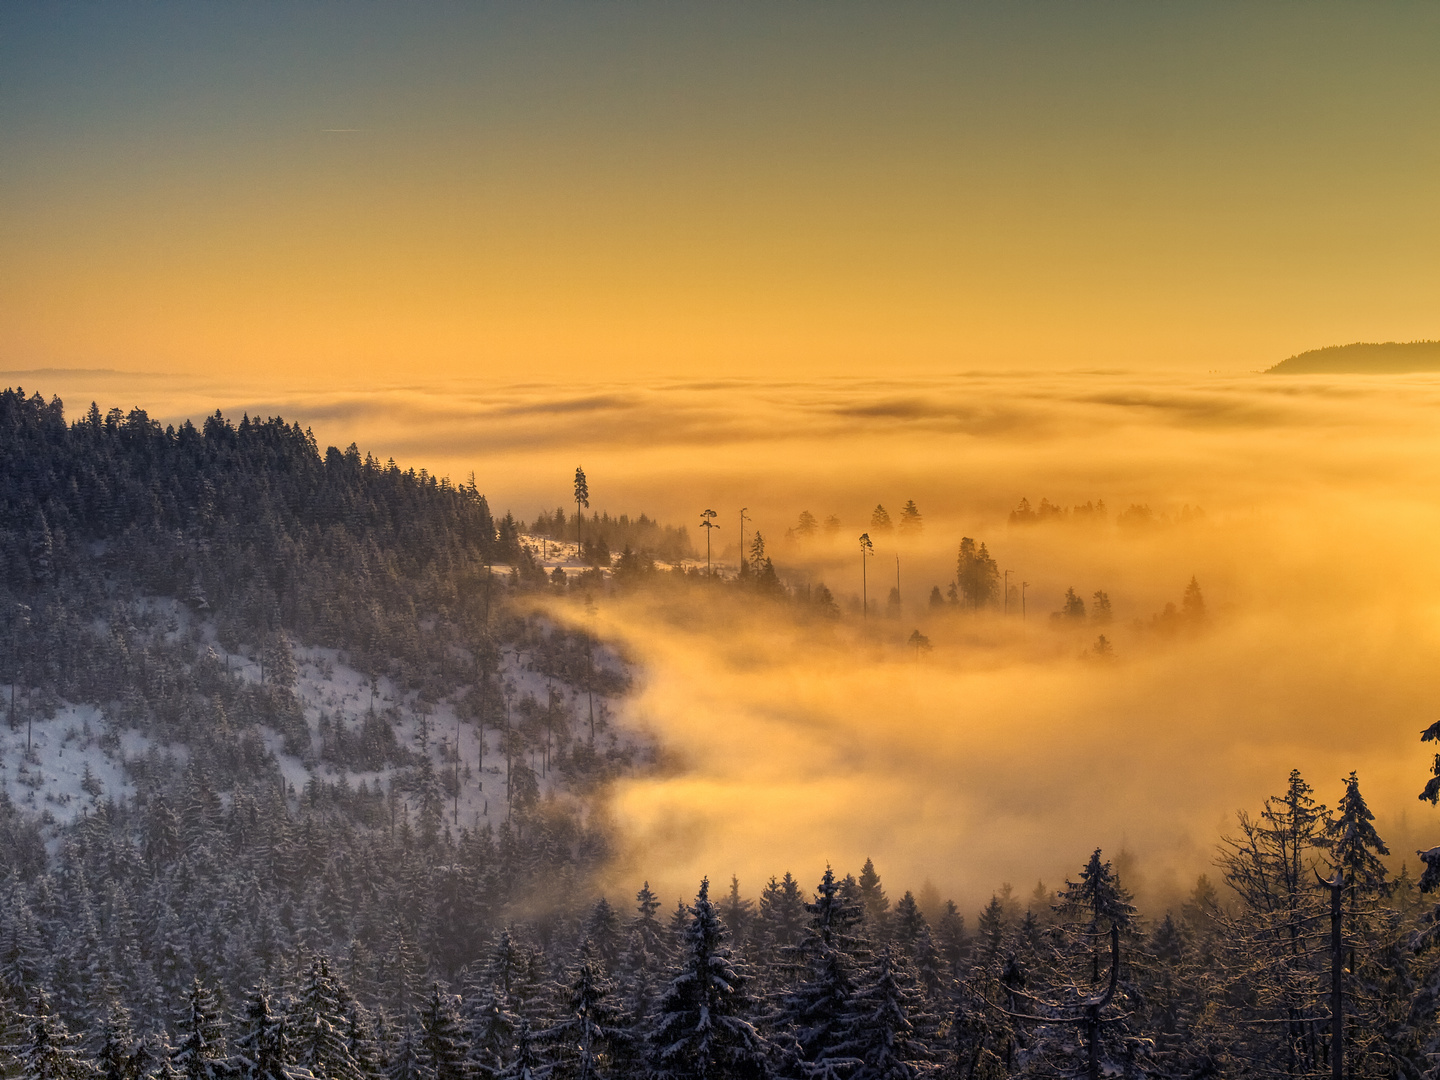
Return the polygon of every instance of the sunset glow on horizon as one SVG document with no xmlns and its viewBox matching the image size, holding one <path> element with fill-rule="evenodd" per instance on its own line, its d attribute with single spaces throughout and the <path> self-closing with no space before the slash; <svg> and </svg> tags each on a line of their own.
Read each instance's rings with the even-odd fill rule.
<svg viewBox="0 0 1440 1080">
<path fill-rule="evenodd" d="M 1431 8 L 1088 5 L 586 6 L 143 5 L 94 9 L 11 3 L 0 15 L 0 368 L 70 367 L 311 379 L 357 388 L 414 376 L 552 380 L 788 372 L 803 375 L 1093 367 L 1249 371 L 1320 344 L 1436 337 L 1440 80 L 1432 59 L 1440 18 Z"/>
</svg>

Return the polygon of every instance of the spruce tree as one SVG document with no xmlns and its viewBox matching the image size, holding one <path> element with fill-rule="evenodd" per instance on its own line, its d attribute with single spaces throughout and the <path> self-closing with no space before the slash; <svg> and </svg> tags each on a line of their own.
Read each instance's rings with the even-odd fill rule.
<svg viewBox="0 0 1440 1080">
<path fill-rule="evenodd" d="M 25 1027 L 22 1041 L 13 1050 L 19 1069 L 19 1080 L 86 1080 L 94 1075 L 94 1068 L 80 1050 L 78 1037 L 72 1034 L 60 1018 L 54 1015 L 48 996 L 38 989 L 32 999 L 32 1014 L 22 1018 Z"/>
<path fill-rule="evenodd" d="M 233 1075 L 239 1080 L 296 1080 L 290 1066 L 290 1050 L 285 1017 L 273 1011 L 268 991 L 263 987 L 258 987 L 249 994 L 246 1000 L 240 1035 L 235 1041 L 230 1064 Z"/>
<path fill-rule="evenodd" d="M 350 1052 L 346 1035 L 347 1022 L 345 1013 L 348 995 L 339 980 L 330 972 L 327 958 L 312 955 L 311 963 L 289 1010 L 290 1039 L 295 1062 L 327 1080 L 360 1080 L 362 1073 Z"/>
<path fill-rule="evenodd" d="M 1336 816 L 1326 825 L 1325 834 L 1329 849 L 1329 861 L 1342 875 L 1352 908 L 1359 896 L 1388 895 L 1388 870 L 1378 856 L 1390 854 L 1374 827 L 1373 817 L 1360 791 L 1356 773 L 1352 771 L 1345 781 L 1345 791 L 1336 809 Z"/>
<path fill-rule="evenodd" d="M 27 1006 L 31 996 L 40 985 L 44 967 L 44 951 L 38 922 L 17 883 L 8 892 L 0 916 L 0 991 L 21 1007 Z M 8 805 L 8 795 L 0 790 L 0 799 Z"/>
<path fill-rule="evenodd" d="M 227 1070 L 224 1022 L 214 994 L 198 980 L 194 979 L 186 998 L 184 1010 L 177 1024 L 180 1039 L 172 1055 L 172 1063 L 183 1080 L 225 1080 Z"/>
<path fill-rule="evenodd" d="M 638 932 L 632 932 L 629 946 L 620 961 L 620 999 L 628 1027 L 635 1031 L 647 1030 L 660 989 L 660 962 L 646 950 L 643 940 Z"/>
<path fill-rule="evenodd" d="M 1100 849 L 1096 849 L 1081 872 L 1079 882 L 1067 881 L 1065 889 L 1061 891 L 1057 911 L 1079 919 L 1078 942 L 1080 952 L 1089 957 L 1089 980 L 1092 987 L 1099 986 L 1103 967 L 1110 951 L 1108 937 L 1113 927 L 1122 932 L 1128 929 L 1137 912 L 1109 862 L 1102 859 Z"/>
<path fill-rule="evenodd" d="M 807 959 L 804 976 L 782 997 L 772 1020 L 780 1051 L 782 1076 L 798 1078 L 843 1077 L 859 1064 L 858 1047 L 847 1018 L 854 989 L 848 958 L 835 946 L 818 943 Z"/>
<path fill-rule="evenodd" d="M 529 1022 L 522 1017 L 517 1030 L 517 1045 L 514 1057 L 502 1072 L 497 1075 L 501 1080 L 539 1080 L 548 1075 L 549 1070 L 545 1066 L 532 1035 Z"/>
<path fill-rule="evenodd" d="M 95 1063 L 101 1080 L 137 1080 L 134 1067 L 137 1044 L 129 1013 L 123 1006 L 115 1005 L 108 1010 L 101 1034 L 101 1042 Z"/>
<path fill-rule="evenodd" d="M 888 937 L 889 928 L 890 902 L 886 895 L 879 876 L 871 859 L 867 857 L 858 881 L 865 916 L 875 936 L 883 940 Z"/>
<path fill-rule="evenodd" d="M 912 1019 L 913 1015 L 926 1015 L 920 997 L 909 984 L 909 978 L 897 971 L 890 949 L 881 950 L 863 985 L 857 990 L 846 1012 L 846 1040 L 862 1063 L 851 1075 L 852 1080 L 912 1080 L 929 1057 Z"/>
<path fill-rule="evenodd" d="M 421 1036 L 419 1046 L 420 1058 L 427 1080 L 465 1080 L 467 1048 L 458 1011 L 451 995 L 442 992 L 438 984 L 433 984 L 430 996 L 420 1013 Z"/>
<path fill-rule="evenodd" d="M 754 913 L 754 902 L 741 896 L 738 875 L 733 875 L 728 894 L 720 906 L 720 914 L 731 936 L 732 942 L 737 946 L 749 940 Z"/>
<path fill-rule="evenodd" d="M 587 939 L 582 946 L 579 962 L 573 971 L 569 982 L 566 1014 L 545 1033 L 546 1041 L 555 1046 L 561 1056 L 557 1074 L 577 1080 L 593 1080 L 608 1075 L 616 1044 L 623 1042 L 627 1036 L 613 1001 L 614 989 L 594 955 L 592 943 Z"/>
<path fill-rule="evenodd" d="M 660 1006 L 650 1041 L 649 1063 L 653 1076 L 660 1080 L 748 1080 L 765 1076 L 765 1044 L 748 1016 L 752 1007 L 746 988 L 750 978 L 738 968 L 724 942 L 727 934 L 708 895 L 709 881 L 704 878 L 693 907 L 679 967 Z"/>
<path fill-rule="evenodd" d="M 1327 810 L 1313 799 L 1313 790 L 1296 769 L 1291 771 L 1284 793 L 1267 799 L 1257 820 L 1243 811 L 1238 815 L 1239 834 L 1223 838 L 1219 865 L 1238 902 L 1232 913 L 1217 913 L 1220 929 L 1214 943 L 1218 969 L 1227 975 L 1226 996 L 1251 1002 L 1250 1018 L 1272 1023 L 1241 1025 L 1233 1033 L 1233 1043 L 1254 1059 L 1275 1067 L 1317 1071 L 1327 1065 L 1325 1048 L 1311 1036 L 1310 1016 L 1323 1007 L 1330 981 L 1328 967 L 1329 903 L 1317 887 L 1316 876 L 1328 851 L 1325 829 Z"/>
<path fill-rule="evenodd" d="M 421 1035 L 412 1024 L 407 1022 L 389 1057 L 384 1072 L 387 1080 L 430 1080 L 424 1064 L 421 1046 Z"/>
<path fill-rule="evenodd" d="M 913 953 L 915 970 L 919 981 L 929 999 L 938 1000 L 945 984 L 942 957 L 933 942 L 930 930 L 926 925 L 921 930 L 915 942 Z"/>
<path fill-rule="evenodd" d="M 647 880 L 636 894 L 636 914 L 630 924 L 631 931 L 640 935 L 645 949 L 651 956 L 658 957 L 666 954 L 666 935 L 656 915 L 661 905 L 659 899 L 651 890 Z"/>
<path fill-rule="evenodd" d="M 603 895 L 592 908 L 585 927 L 585 934 L 595 955 L 608 971 L 613 965 L 619 954 L 622 943 L 620 917 Z"/>
<path fill-rule="evenodd" d="M 906 955 L 912 955 L 916 943 L 922 931 L 927 929 L 927 923 L 912 893 L 908 889 L 894 908 L 893 927 L 895 941 Z"/>
<path fill-rule="evenodd" d="M 781 948 L 797 943 L 805 925 L 805 902 L 803 892 L 798 883 L 787 870 L 781 880 L 771 877 L 761 893 L 758 917 L 759 931 L 770 948 Z"/>
<path fill-rule="evenodd" d="M 799 944 L 787 952 L 787 959 L 799 974 L 788 990 L 781 994 L 773 1020 L 778 1033 L 783 1074 L 794 1077 L 843 1076 L 860 1063 L 847 1019 L 854 988 L 854 972 L 863 944 L 854 933 L 864 918 L 859 902 L 849 899 L 828 865 L 817 888 L 814 901 L 804 906 L 811 919 Z"/>
</svg>

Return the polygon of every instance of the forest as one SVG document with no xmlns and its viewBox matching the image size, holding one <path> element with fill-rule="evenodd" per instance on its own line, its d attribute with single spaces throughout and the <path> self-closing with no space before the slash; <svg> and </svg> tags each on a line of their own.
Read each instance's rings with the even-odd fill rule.
<svg viewBox="0 0 1440 1080">
<path fill-rule="evenodd" d="M 702 573 L 686 531 L 640 516 L 543 514 L 533 525 L 493 512 L 478 488 L 318 443 L 296 423 L 247 417 L 166 429 L 139 410 L 66 416 L 61 403 L 15 389 L 0 392 L 0 676 L 7 722 L 0 831 L 0 1069 L 7 1076 L 145 1078 L 723 1078 L 1430 1076 L 1440 1062 L 1440 953 L 1431 891 L 1440 880 L 1440 848 L 1422 853 L 1419 880 L 1380 837 L 1355 773 L 1319 790 L 1294 770 L 1216 843 L 1213 869 L 1170 909 L 1138 910 L 1123 852 L 1080 851 L 1065 879 L 1024 893 L 1002 884 L 979 911 L 964 911 L 932 889 L 886 884 L 873 860 L 802 882 L 781 865 L 763 883 L 700 879 L 686 897 L 661 899 L 643 877 L 617 892 L 610 869 L 619 839 L 603 808 L 613 780 L 659 766 L 664 751 L 619 722 L 633 672 L 622 648 L 546 612 L 557 591 L 592 604 L 614 591 L 715 588 L 827 621 L 848 617 L 824 585 L 791 583 L 759 543 L 731 578 Z M 1011 602 L 985 543 L 964 539 L 952 583 L 931 595 L 953 617 Z M 1110 600 L 1071 589 L 1056 620 L 1104 626 Z M 535 540 L 578 543 L 576 573 L 546 574 Z M 1194 578 L 1169 620 L 1193 625 L 1206 615 Z M 1440 753 L 1420 799 L 1440 801 Z M 79 760 L 83 769 L 70 790 L 51 781 Z"/>
</svg>

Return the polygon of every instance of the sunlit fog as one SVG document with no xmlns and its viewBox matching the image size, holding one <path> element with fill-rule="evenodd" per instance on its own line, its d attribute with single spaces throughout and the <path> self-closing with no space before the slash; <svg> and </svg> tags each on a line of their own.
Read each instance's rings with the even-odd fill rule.
<svg viewBox="0 0 1440 1080">
<path fill-rule="evenodd" d="M 728 381 L 487 387 L 464 383 L 288 397 L 197 383 L 154 386 L 152 413 L 172 421 L 219 400 L 227 413 L 281 413 L 312 426 L 320 443 L 353 439 L 375 456 L 477 482 L 495 510 L 528 521 L 569 501 L 572 471 L 584 465 L 594 512 L 648 516 L 686 529 L 701 566 L 706 553 L 700 511 L 715 509 L 712 562 L 723 577 L 739 569 L 741 507 L 747 560 L 758 532 L 786 595 L 764 600 L 661 573 L 654 587 L 603 594 L 589 617 L 576 600 L 538 601 L 562 618 L 586 622 L 634 663 L 635 690 L 616 706 L 623 722 L 653 733 L 662 753 L 657 769 L 616 782 L 607 804 L 623 842 L 612 873 L 617 892 L 646 876 L 673 897 L 707 873 L 755 889 L 773 873 L 815 879 L 827 861 L 848 871 L 870 857 L 892 883 L 917 889 L 926 881 L 972 905 L 1007 881 L 1025 891 L 1071 874 L 1093 847 L 1134 856 L 1129 878 L 1145 902 L 1163 904 L 1207 870 L 1237 808 L 1254 808 L 1297 767 L 1332 804 L 1348 771 L 1357 770 L 1398 863 L 1429 839 L 1429 820 L 1415 800 L 1427 759 L 1415 736 L 1431 720 L 1439 574 L 1429 553 L 1440 522 L 1434 499 L 1440 381 L 1432 377 L 1160 376 L 1107 372 L 743 384 Z M 977 610 L 953 590 L 962 538 L 984 545 L 999 580 Z M 106 395 L 105 375 L 69 376 L 70 393 Z M 862 572 L 861 532 L 874 543 Z"/>
</svg>

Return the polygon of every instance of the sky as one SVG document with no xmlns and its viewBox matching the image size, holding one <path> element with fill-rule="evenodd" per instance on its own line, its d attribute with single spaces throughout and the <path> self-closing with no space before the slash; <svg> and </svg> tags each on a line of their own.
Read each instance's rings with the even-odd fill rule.
<svg viewBox="0 0 1440 1080">
<path fill-rule="evenodd" d="M 0 13 L 0 369 L 76 368 L 245 378 L 268 386 L 355 389 L 435 377 L 527 381 L 1097 368 L 1251 372 L 1307 348 L 1348 341 L 1434 338 L 1440 281 L 1440 68 L 1433 61 L 1440 9 L 1420 4 L 426 4 L 15 4 Z"/>
</svg>

